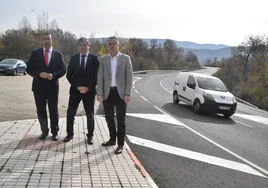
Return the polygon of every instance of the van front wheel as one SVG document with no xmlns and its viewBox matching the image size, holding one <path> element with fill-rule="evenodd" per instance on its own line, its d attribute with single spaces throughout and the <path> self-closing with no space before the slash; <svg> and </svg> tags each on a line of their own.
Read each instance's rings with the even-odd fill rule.
<svg viewBox="0 0 268 188">
<path fill-rule="evenodd" d="M 195 113 L 200 114 L 201 112 L 201 104 L 199 100 L 197 98 L 194 102 L 194 104 L 193 108 Z"/>
<path fill-rule="evenodd" d="M 173 102 L 174 104 L 178 104 L 179 102 L 178 95 L 176 91 L 174 91 L 173 94 Z"/>
</svg>

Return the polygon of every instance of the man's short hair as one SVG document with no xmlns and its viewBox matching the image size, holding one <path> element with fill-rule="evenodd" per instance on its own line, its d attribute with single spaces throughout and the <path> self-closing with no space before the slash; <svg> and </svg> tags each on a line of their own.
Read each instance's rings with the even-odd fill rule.
<svg viewBox="0 0 268 188">
<path fill-rule="evenodd" d="M 45 35 L 49 35 L 52 39 L 53 38 L 51 34 L 49 32 L 45 32 L 44 31 L 43 36 Z"/>
<path fill-rule="evenodd" d="M 117 37 L 115 36 L 111 36 L 107 39 L 109 40 L 113 40 L 117 41 L 118 45 L 119 43 L 119 41 Z"/>
<path fill-rule="evenodd" d="M 78 39 L 78 45 L 80 45 L 80 43 L 86 43 L 89 47 L 90 43 L 89 40 L 87 38 L 83 37 L 82 37 Z"/>
</svg>

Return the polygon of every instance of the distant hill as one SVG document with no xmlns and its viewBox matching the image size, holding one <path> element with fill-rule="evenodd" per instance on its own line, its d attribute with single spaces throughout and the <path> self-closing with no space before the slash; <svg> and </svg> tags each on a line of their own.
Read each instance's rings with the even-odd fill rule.
<svg viewBox="0 0 268 188">
<path fill-rule="evenodd" d="M 221 60 L 223 58 L 227 58 L 231 56 L 231 49 L 232 47 L 227 45 L 221 44 L 200 44 L 188 41 L 175 41 L 177 47 L 181 47 L 186 51 L 184 52 L 190 51 L 194 52 L 197 56 L 200 64 L 203 64 L 206 59 L 210 59 L 213 60 L 216 56 L 218 60 Z M 154 39 L 158 42 L 156 43 L 163 45 L 166 39 Z M 143 39 L 143 41 L 148 43 L 150 46 L 150 41 L 153 39 Z M 104 40 L 106 38 L 97 38 L 100 40 Z"/>
<path fill-rule="evenodd" d="M 232 47 L 227 45 L 221 44 L 200 44 L 192 42 L 186 41 L 175 41 L 175 42 L 178 47 L 182 47 L 185 51 L 185 52 L 190 51 L 194 52 L 197 56 L 200 64 L 203 64 L 206 59 L 210 59 L 213 60 L 216 56 L 218 60 L 221 60 L 223 58 L 227 58 L 231 56 L 231 49 Z M 166 39 L 154 39 L 158 42 L 156 43 L 163 45 Z M 149 44 L 152 39 L 142 39 Z"/>
<path fill-rule="evenodd" d="M 200 44 L 188 41 L 175 41 L 175 42 L 177 45 L 179 47 L 191 49 L 208 49 L 215 50 L 224 48 L 229 47 L 231 47 L 223 44 Z M 166 39 L 156 39 L 154 40 L 157 40 L 157 43 L 163 45 Z M 143 41 L 148 42 L 146 43 L 150 44 L 150 41 L 154 39 L 151 39 L 143 39 Z"/>
<path fill-rule="evenodd" d="M 216 56 L 218 60 L 221 60 L 223 58 L 227 58 L 231 56 L 231 47 L 226 47 L 224 48 L 215 50 L 207 49 L 188 49 L 184 48 L 185 52 L 187 51 L 191 51 L 197 55 L 198 59 L 200 64 L 203 64 L 206 59 L 210 59 L 213 60 Z"/>
</svg>

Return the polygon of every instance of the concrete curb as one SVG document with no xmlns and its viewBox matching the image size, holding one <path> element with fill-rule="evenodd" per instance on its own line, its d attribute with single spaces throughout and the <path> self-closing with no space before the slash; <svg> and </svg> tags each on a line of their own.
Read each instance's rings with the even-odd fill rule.
<svg viewBox="0 0 268 188">
<path fill-rule="evenodd" d="M 126 144 L 126 149 L 129 155 L 134 162 L 136 167 L 141 173 L 146 180 L 147 182 L 150 186 L 150 187 L 154 188 L 158 188 L 158 187 L 148 173 L 144 168 L 140 162 L 130 148 L 126 142 L 125 146 Z"/>
</svg>

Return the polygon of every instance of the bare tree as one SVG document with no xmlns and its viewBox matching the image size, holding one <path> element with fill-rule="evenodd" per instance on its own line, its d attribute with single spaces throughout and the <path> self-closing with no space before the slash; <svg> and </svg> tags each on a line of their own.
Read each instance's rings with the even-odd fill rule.
<svg viewBox="0 0 268 188">
<path fill-rule="evenodd" d="M 25 16 L 23 17 L 22 18 L 20 22 L 19 20 L 19 29 L 24 30 L 22 31 L 27 32 L 31 31 L 31 24 L 27 17 Z"/>
<path fill-rule="evenodd" d="M 49 28 L 49 16 L 47 12 L 43 11 L 42 13 L 37 16 L 37 27 L 39 31 L 47 31 Z"/>
<path fill-rule="evenodd" d="M 59 29 L 59 25 L 56 19 L 53 19 L 50 23 L 50 29 L 53 30 L 58 30 Z"/>
</svg>

